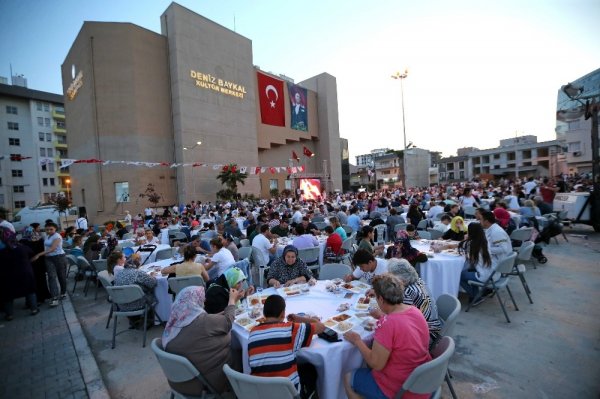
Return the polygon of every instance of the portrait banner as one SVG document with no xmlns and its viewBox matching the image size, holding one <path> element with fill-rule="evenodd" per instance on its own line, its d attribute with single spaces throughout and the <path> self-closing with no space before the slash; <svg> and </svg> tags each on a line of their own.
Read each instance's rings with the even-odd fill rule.
<svg viewBox="0 0 600 399">
<path fill-rule="evenodd" d="M 291 115 L 290 120 L 290 127 L 295 130 L 304 131 L 308 131 L 307 91 L 306 89 L 288 82 L 288 91 L 290 103 L 290 111 Z"/>
</svg>

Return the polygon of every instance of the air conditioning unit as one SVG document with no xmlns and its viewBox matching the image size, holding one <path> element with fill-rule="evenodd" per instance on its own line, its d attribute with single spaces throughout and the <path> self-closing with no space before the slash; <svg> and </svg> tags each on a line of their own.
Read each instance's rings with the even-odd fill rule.
<svg viewBox="0 0 600 399">
<path fill-rule="evenodd" d="M 571 154 L 575 157 L 579 157 L 583 154 L 579 151 L 576 151 Z"/>
</svg>

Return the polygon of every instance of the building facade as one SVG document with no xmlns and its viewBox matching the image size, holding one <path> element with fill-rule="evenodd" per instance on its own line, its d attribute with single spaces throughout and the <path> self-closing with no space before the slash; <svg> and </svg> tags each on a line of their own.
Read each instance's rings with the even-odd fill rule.
<svg viewBox="0 0 600 399">
<path fill-rule="evenodd" d="M 0 140 L 1 144 L 0 163 L 0 205 L 14 214 L 23 208 L 49 202 L 60 193 L 70 195 L 69 169 L 60 169 L 61 159 L 68 156 L 67 134 L 63 99 L 61 95 L 29 89 L 14 83 L 26 84 L 26 79 L 21 77 L 17 82 L 13 78 L 13 85 L 0 84 Z"/>
<path fill-rule="evenodd" d="M 570 174 L 591 173 L 592 169 L 592 146 L 591 133 L 592 123 L 591 118 L 585 120 L 585 106 L 578 102 L 570 99 L 563 91 L 559 89 L 557 99 L 557 112 L 556 139 L 560 141 L 565 149 L 566 172 Z M 588 74 L 573 81 L 572 84 L 582 87 L 582 96 L 593 96 L 600 97 L 600 68 Z"/>
<path fill-rule="evenodd" d="M 74 203 L 86 207 L 90 218 L 108 219 L 121 214 L 127 206 L 137 213 L 149 203 L 141 196 L 150 183 L 162 197 L 159 205 L 183 204 L 193 200 L 214 201 L 218 191 L 224 188 L 216 177 L 224 166 L 234 164 L 247 175 L 244 185 L 238 185 L 238 193 L 268 197 L 271 190 L 295 189 L 297 179 L 304 177 L 321 179 L 323 187 L 330 191 L 342 189 L 342 152 L 339 134 L 336 79 L 326 72 L 293 85 L 288 78 L 262 71 L 253 64 L 252 44 L 250 40 L 173 2 L 161 17 L 161 34 L 127 23 L 85 22 L 62 65 L 63 88 L 67 97 L 66 110 L 71 131 L 76 133 L 69 147 L 73 158 L 126 161 L 172 165 L 155 167 L 91 164 L 78 164 L 71 167 Z M 276 123 L 264 122 L 262 103 L 266 91 L 272 107 L 283 107 L 284 119 Z M 292 112 L 301 107 L 305 116 L 303 128 L 293 127 Z M 298 92 L 302 93 L 302 105 L 292 105 Z M 264 87 L 259 79 L 267 79 L 275 83 Z"/>
</svg>

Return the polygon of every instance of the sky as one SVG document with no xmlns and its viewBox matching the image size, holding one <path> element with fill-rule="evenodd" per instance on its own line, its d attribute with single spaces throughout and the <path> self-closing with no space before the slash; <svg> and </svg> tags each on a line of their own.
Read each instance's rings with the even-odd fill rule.
<svg viewBox="0 0 600 399">
<path fill-rule="evenodd" d="M 539 141 L 555 139 L 555 119 L 557 92 L 560 86 L 600 68 L 600 0 L 471 0 L 319 1 L 307 0 L 302 2 L 243 0 L 219 1 L 179 0 L 180 4 L 252 40 L 254 63 L 263 70 L 292 77 L 296 83 L 325 71 L 337 79 L 340 136 L 348 139 L 351 158 L 377 148 L 402 149 L 403 134 L 400 81 L 391 79 L 393 72 L 409 70 L 404 82 L 405 126 L 407 140 L 419 147 L 453 156 L 460 147 L 492 148 L 498 146 L 501 139 L 528 134 L 536 135 Z M 130 22 L 160 33 L 160 16 L 171 2 L 160 0 L 53 0 L 0 0 L 0 76 L 10 77 L 10 64 L 14 73 L 26 75 L 30 89 L 61 93 L 60 66 L 84 21 Z"/>
</svg>

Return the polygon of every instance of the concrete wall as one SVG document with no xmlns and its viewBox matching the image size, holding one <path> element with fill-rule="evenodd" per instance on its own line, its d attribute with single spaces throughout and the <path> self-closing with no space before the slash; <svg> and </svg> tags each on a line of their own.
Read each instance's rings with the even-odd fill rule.
<svg viewBox="0 0 600 399">
<path fill-rule="evenodd" d="M 256 116 L 257 111 L 254 67 L 252 57 L 252 45 L 250 40 L 199 15 L 173 2 L 161 17 L 162 32 L 167 38 L 169 49 L 168 61 L 169 65 L 173 114 L 175 157 L 176 162 L 236 163 L 241 166 L 258 166 Z M 203 167 L 197 168 L 177 168 L 177 195 L 181 201 L 200 200 L 214 200 L 216 192 L 224 188 L 216 178 L 218 171 Z M 243 99 L 197 86 L 191 75 L 192 70 L 244 86 L 245 92 Z M 239 192 L 258 194 L 259 185 L 257 176 L 248 176 L 244 186 L 239 186 Z M 187 152 L 182 148 L 192 146 L 199 140 L 203 144 Z"/>
<path fill-rule="evenodd" d="M 134 25 L 126 23 L 111 23 L 85 22 L 62 66 L 63 89 L 65 93 L 73 80 L 72 68 L 83 73 L 83 84 L 73 100 L 65 99 L 65 109 L 69 126 L 69 156 L 78 159 L 95 158 L 104 160 L 155 161 L 173 162 L 173 148 L 166 41 L 164 37 Z M 176 202 L 175 189 L 175 171 L 164 167 L 150 168 L 118 165 L 76 164 L 71 167 L 74 206 L 86 206 L 90 220 L 95 224 L 123 216 L 123 211 L 140 212 L 149 202 L 138 197 L 151 182 L 163 197 L 161 204 L 172 204 Z M 115 197 L 115 182 L 126 182 L 130 185 L 130 203 L 118 204 Z"/>
</svg>

